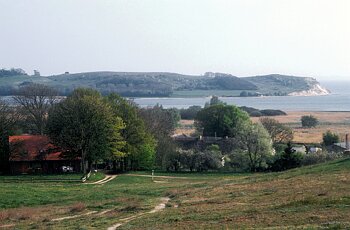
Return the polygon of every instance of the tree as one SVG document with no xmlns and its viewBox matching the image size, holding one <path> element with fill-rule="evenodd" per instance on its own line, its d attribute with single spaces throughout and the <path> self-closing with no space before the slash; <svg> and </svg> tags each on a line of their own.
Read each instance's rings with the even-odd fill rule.
<svg viewBox="0 0 350 230">
<path fill-rule="evenodd" d="M 316 127 L 318 124 L 318 119 L 315 117 L 311 115 L 307 115 L 309 116 L 302 116 L 301 119 L 302 127 L 310 128 L 312 127 Z"/>
<path fill-rule="evenodd" d="M 248 92 L 246 91 L 241 91 L 240 96 L 241 97 L 248 97 Z"/>
<path fill-rule="evenodd" d="M 224 104 L 223 103 L 218 97 L 219 96 L 215 96 L 215 95 L 211 97 L 210 101 L 210 105 Z"/>
<path fill-rule="evenodd" d="M 25 71 L 24 70 L 19 68 L 15 69 L 16 68 L 11 68 L 10 70 L 2 69 L 0 69 L 0 77 L 9 77 L 21 75 L 27 75 Z"/>
<path fill-rule="evenodd" d="M 82 163 L 82 169 L 85 174 L 92 163 L 98 160 L 105 159 L 110 159 L 114 156 L 124 156 L 122 150 L 125 144 L 120 132 L 125 128 L 124 124 L 121 118 L 114 115 L 110 106 L 102 97 L 98 92 L 90 89 L 77 89 L 68 97 L 53 107 L 49 113 L 48 125 L 47 125 L 50 138 L 55 144 L 81 157 Z"/>
<path fill-rule="evenodd" d="M 122 170 L 125 170 L 128 159 L 131 163 L 130 168 L 134 170 L 139 169 L 148 169 L 153 167 L 155 154 L 156 143 L 154 138 L 146 128 L 143 120 L 138 113 L 138 109 L 136 105 L 129 101 L 123 98 L 116 94 L 111 94 L 107 97 L 107 101 L 110 105 L 112 109 L 114 116 L 121 117 L 126 127 L 121 132 L 122 136 L 126 143 L 127 144 L 123 147 L 123 151 L 125 154 L 125 158 L 115 158 L 120 161 L 121 159 L 125 165 L 121 165 Z"/>
<path fill-rule="evenodd" d="M 334 143 L 338 143 L 340 138 L 339 137 L 336 133 L 332 133 L 332 132 L 328 130 L 327 132 L 323 134 L 323 144 L 326 146 L 330 146 L 334 144 Z"/>
<path fill-rule="evenodd" d="M 15 110 L 8 105 L 5 101 L 0 100 L 0 172 L 7 173 L 9 173 L 10 170 L 9 165 L 10 151 L 9 142 L 9 137 L 14 130 L 14 128 L 18 120 L 18 115 Z"/>
<path fill-rule="evenodd" d="M 211 170 L 215 170 L 221 167 L 222 167 L 222 155 L 220 151 L 219 146 L 215 145 L 211 145 L 203 151 L 198 151 L 196 152 L 194 161 L 195 163 L 195 169 L 199 172 Z"/>
<path fill-rule="evenodd" d="M 178 120 L 177 116 L 174 116 L 174 112 L 163 108 L 162 106 L 157 105 L 152 108 L 142 109 L 139 111 L 140 115 L 144 121 L 148 131 L 153 135 L 156 140 L 157 144 L 156 153 L 156 164 L 164 169 L 167 169 L 167 158 L 172 157 L 176 152 L 176 146 L 174 142 L 171 137 L 177 125 Z"/>
<path fill-rule="evenodd" d="M 289 142 L 283 153 L 281 155 L 277 155 L 277 156 L 276 160 L 272 163 L 271 169 L 274 171 L 281 171 L 286 170 L 300 166 L 302 158 L 301 154 L 296 152 L 292 147 L 291 143 Z"/>
<path fill-rule="evenodd" d="M 189 108 L 185 109 L 181 109 L 180 111 L 181 119 L 190 120 L 195 119 L 195 118 L 198 113 L 202 108 L 201 106 L 190 106 Z"/>
<path fill-rule="evenodd" d="M 205 136 L 230 137 L 234 137 L 240 129 L 242 124 L 249 121 L 249 115 L 238 108 L 238 107 L 230 105 L 218 104 L 203 109 L 198 113 L 195 122 L 196 127 L 199 132 L 203 131 L 203 135 Z"/>
<path fill-rule="evenodd" d="M 261 124 L 257 123 L 258 124 L 253 124 L 250 122 L 246 122 L 234 140 L 236 142 L 237 148 L 235 151 L 245 155 L 248 159 L 249 171 L 254 172 L 259 171 L 267 168 L 270 159 L 273 151 L 271 138 L 266 130 Z"/>
<path fill-rule="evenodd" d="M 26 123 L 30 126 L 29 129 L 31 129 L 33 133 L 44 135 L 45 128 L 47 121 L 47 114 L 49 109 L 57 100 L 57 92 L 52 88 L 44 85 L 38 84 L 31 84 L 22 88 L 18 91 L 16 96 L 13 97 L 14 99 L 21 108 L 22 113 L 26 119 Z"/>
<path fill-rule="evenodd" d="M 260 122 L 268 132 L 270 135 L 273 142 L 274 143 L 287 143 L 293 140 L 293 130 L 289 127 L 282 124 L 276 120 L 274 119 L 265 117 L 260 119 Z"/>
<path fill-rule="evenodd" d="M 173 170 L 174 171 L 178 171 L 181 169 L 189 169 L 191 172 L 195 170 L 199 172 L 211 170 L 215 170 L 222 167 L 222 155 L 219 146 L 215 145 L 208 146 L 204 151 L 197 149 L 190 149 L 186 150 L 182 149 L 179 149 L 175 152 L 166 156 L 166 169 L 169 171 Z"/>
</svg>

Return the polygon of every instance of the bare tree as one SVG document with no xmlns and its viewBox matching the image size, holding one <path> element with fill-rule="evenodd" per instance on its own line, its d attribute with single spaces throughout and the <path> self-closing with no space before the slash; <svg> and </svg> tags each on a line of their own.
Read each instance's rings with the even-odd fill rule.
<svg viewBox="0 0 350 230">
<path fill-rule="evenodd" d="M 18 118 L 16 111 L 12 108 L 4 101 L 0 100 L 0 171 L 4 173 L 8 173 L 9 171 L 9 159 L 10 155 L 9 142 L 9 136 L 13 130 Z"/>
<path fill-rule="evenodd" d="M 285 125 L 282 124 L 276 120 L 271 118 L 270 118 L 265 117 L 260 119 L 261 124 L 263 125 L 270 135 L 274 143 L 287 143 L 293 140 L 293 130 L 289 127 Z"/>
<path fill-rule="evenodd" d="M 34 133 L 43 135 L 45 128 L 47 120 L 47 114 L 50 107 L 58 100 L 57 96 L 57 92 L 51 87 L 39 84 L 30 84 L 30 85 L 23 87 L 19 91 L 18 89 L 17 95 L 13 97 L 14 99 L 20 107 L 23 114 L 26 120 L 27 124 L 31 126 Z"/>
</svg>

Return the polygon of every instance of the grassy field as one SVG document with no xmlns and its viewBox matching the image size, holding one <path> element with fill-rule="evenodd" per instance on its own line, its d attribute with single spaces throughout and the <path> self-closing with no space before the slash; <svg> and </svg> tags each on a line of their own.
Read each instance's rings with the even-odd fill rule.
<svg viewBox="0 0 350 230">
<path fill-rule="evenodd" d="M 294 131 L 294 142 L 309 143 L 322 143 L 322 135 L 329 130 L 336 133 L 340 136 L 341 141 L 345 141 L 345 134 L 350 132 L 350 112 L 288 112 L 287 116 L 278 116 L 273 118 L 279 121 L 292 127 Z M 316 117 L 319 121 L 319 125 L 315 128 L 301 128 L 301 124 L 300 120 L 303 115 L 312 115 Z M 258 120 L 258 118 L 253 118 L 254 121 Z"/>
<path fill-rule="evenodd" d="M 271 117 L 274 119 L 293 128 L 294 134 L 294 142 L 301 143 L 321 143 L 323 134 L 329 130 L 336 133 L 340 136 L 341 141 L 344 141 L 346 133 L 350 133 L 350 112 L 288 112 L 287 116 L 279 116 Z M 181 120 L 179 126 L 175 132 L 175 134 L 183 134 L 190 135 L 195 132 L 193 122 L 193 120 Z M 303 115 L 312 115 L 316 117 L 319 121 L 319 125 L 315 128 L 302 128 L 300 120 Z M 255 117 L 251 119 L 255 122 L 259 122 L 257 121 L 261 118 Z"/>
<path fill-rule="evenodd" d="M 254 174 L 186 173 L 156 173 L 157 178 L 144 177 L 150 172 L 142 172 L 120 175 L 115 179 L 103 185 L 84 184 L 72 181 L 44 181 L 33 177 L 29 180 L 23 175 L 20 181 L 9 180 L 8 177 L 0 177 L 0 228 L 5 225 L 9 229 L 104 229 L 122 221 L 123 218 L 128 218 L 136 215 L 135 219 L 127 221 L 119 229 L 217 229 L 262 228 L 274 229 L 289 228 L 300 228 L 315 229 L 325 227 L 335 229 L 350 228 L 350 158 L 324 164 L 296 169 L 281 173 Z M 146 213 L 158 205 L 162 196 L 171 198 L 163 211 L 155 213 Z M 70 218 L 61 221 L 56 218 Z"/>
</svg>

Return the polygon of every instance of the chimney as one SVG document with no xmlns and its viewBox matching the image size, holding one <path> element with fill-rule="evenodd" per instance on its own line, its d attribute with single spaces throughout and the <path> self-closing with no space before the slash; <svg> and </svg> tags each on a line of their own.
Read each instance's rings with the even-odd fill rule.
<svg viewBox="0 0 350 230">
<path fill-rule="evenodd" d="M 346 138 L 345 143 L 346 141 L 345 145 L 346 143 L 346 150 L 350 150 L 349 136 L 349 134 L 346 134 L 346 136 L 345 140 Z"/>
</svg>

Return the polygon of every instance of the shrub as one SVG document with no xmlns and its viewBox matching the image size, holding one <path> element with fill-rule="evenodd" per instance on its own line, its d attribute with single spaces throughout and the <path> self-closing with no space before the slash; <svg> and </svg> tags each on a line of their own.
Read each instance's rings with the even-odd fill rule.
<svg viewBox="0 0 350 230">
<path fill-rule="evenodd" d="M 276 157 L 274 161 L 271 165 L 270 167 L 272 171 L 281 171 L 290 169 L 298 167 L 301 165 L 302 158 L 303 158 L 301 153 L 298 153 L 294 150 L 293 149 L 290 143 L 288 143 L 287 148 L 280 154 L 276 155 Z"/>
<path fill-rule="evenodd" d="M 190 106 L 189 108 L 185 109 L 180 109 L 181 120 L 182 119 L 191 120 L 196 119 L 194 118 L 198 115 L 196 114 L 203 108 L 200 106 Z"/>
<path fill-rule="evenodd" d="M 263 115 L 264 116 L 278 116 L 287 115 L 284 111 L 278 110 L 266 109 L 264 110 L 260 110 L 260 111 Z"/>
<path fill-rule="evenodd" d="M 80 202 L 77 203 L 75 203 L 72 207 L 71 205 L 70 212 L 74 213 L 75 212 L 80 212 L 86 209 L 86 205 L 84 203 Z"/>
<path fill-rule="evenodd" d="M 302 127 L 310 128 L 312 127 L 316 127 L 318 124 L 319 123 L 317 118 L 311 115 L 307 115 L 309 116 L 302 116 L 301 119 Z"/>
<path fill-rule="evenodd" d="M 325 151 L 324 151 L 320 153 L 312 153 L 306 154 L 303 158 L 301 162 L 301 165 L 305 166 L 310 165 L 321 163 L 338 159 L 344 156 L 343 155 L 342 153 L 329 153 Z"/>
<path fill-rule="evenodd" d="M 339 142 L 339 136 L 337 134 L 333 133 L 332 132 L 328 130 L 327 132 L 323 134 L 323 143 L 325 146 L 329 146 Z"/>
</svg>

